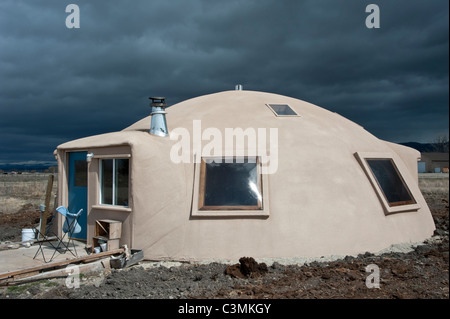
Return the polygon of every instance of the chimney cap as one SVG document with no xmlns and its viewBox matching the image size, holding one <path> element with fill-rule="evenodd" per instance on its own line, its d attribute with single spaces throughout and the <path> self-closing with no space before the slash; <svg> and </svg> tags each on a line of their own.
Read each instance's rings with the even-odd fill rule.
<svg viewBox="0 0 450 319">
<path fill-rule="evenodd" d="M 152 103 L 150 105 L 153 107 L 166 107 L 165 98 L 166 97 L 150 97 L 148 98 L 152 100 Z"/>
</svg>

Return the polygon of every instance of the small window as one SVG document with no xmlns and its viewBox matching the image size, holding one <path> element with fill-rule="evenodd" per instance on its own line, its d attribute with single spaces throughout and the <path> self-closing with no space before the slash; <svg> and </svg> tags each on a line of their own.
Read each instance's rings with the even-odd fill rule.
<svg viewBox="0 0 450 319">
<path fill-rule="evenodd" d="M 74 186 L 77 187 L 87 187 L 87 164 L 86 160 L 75 160 L 74 163 L 75 172 L 74 175 Z"/>
<path fill-rule="evenodd" d="M 276 116 L 298 116 L 298 115 L 289 105 L 285 104 L 268 104 L 269 108 L 273 111 Z"/>
<path fill-rule="evenodd" d="M 390 206 L 396 206 L 412 204 L 416 203 L 411 194 L 410 191 L 406 185 L 392 159 L 366 159 L 369 166 L 389 205 Z"/>
<path fill-rule="evenodd" d="M 201 165 L 200 179 L 199 202 L 199 210 L 260 210 L 262 207 L 262 194 L 261 179 L 259 169 L 259 160 L 255 157 L 246 157 L 244 158 L 231 158 L 233 159 L 218 158 L 208 159 L 202 158 Z"/>
<path fill-rule="evenodd" d="M 129 159 L 102 159 L 100 162 L 100 203 L 103 204 L 122 206 L 128 207 L 128 192 L 129 170 Z"/>
<path fill-rule="evenodd" d="M 386 214 L 399 213 L 399 212 L 416 211 L 421 207 L 414 198 L 414 194 L 420 194 L 418 187 L 417 182 L 409 172 L 409 170 L 400 158 L 394 154 L 390 153 L 366 152 L 356 152 L 355 155 L 378 196 Z"/>
</svg>

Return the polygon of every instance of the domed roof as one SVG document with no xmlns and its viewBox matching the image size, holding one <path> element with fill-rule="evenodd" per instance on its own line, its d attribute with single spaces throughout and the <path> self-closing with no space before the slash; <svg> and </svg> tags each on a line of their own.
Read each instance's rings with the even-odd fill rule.
<svg viewBox="0 0 450 319">
<path fill-rule="evenodd" d="M 392 152 L 392 147 L 403 148 L 406 153 L 415 154 L 416 158 L 421 156 L 416 150 L 386 142 L 377 138 L 361 126 L 336 113 L 310 103 L 297 99 L 277 94 L 255 91 L 233 90 L 210 94 L 186 100 L 167 108 L 167 121 L 169 132 L 177 128 L 184 128 L 193 134 L 193 121 L 200 121 L 201 129 L 216 128 L 223 133 L 228 128 L 254 129 L 263 128 L 267 129 L 272 128 L 277 128 L 279 148 L 282 156 L 282 149 L 289 150 L 290 155 L 304 156 L 306 151 L 310 158 L 329 160 L 329 156 L 333 154 L 333 150 L 340 154 L 344 152 L 352 154 L 356 152 L 372 151 L 375 147 L 380 151 Z M 138 131 L 149 131 L 152 116 L 148 116 L 124 129 L 123 132 Z M 275 108 L 279 106 L 284 107 L 290 112 L 295 112 L 294 115 L 277 114 Z M 335 161 L 340 160 L 335 155 Z"/>
<path fill-rule="evenodd" d="M 216 127 L 220 129 L 224 128 L 237 127 L 245 128 L 250 127 L 274 127 L 292 129 L 309 135 L 309 132 L 328 131 L 336 133 L 348 130 L 360 133 L 364 131 L 362 127 L 349 120 L 344 118 L 338 114 L 304 101 L 286 96 L 271 93 L 252 91 L 235 90 L 221 92 L 202 96 L 186 100 L 176 104 L 166 109 L 169 130 L 178 127 L 184 127 L 192 125 L 192 120 L 201 120 L 203 127 Z M 124 129 L 124 131 L 133 130 L 148 130 L 150 126 L 151 115 Z M 281 112 L 277 113 L 273 108 L 281 106 Z M 282 108 L 287 106 L 288 114 L 284 113 Z"/>
</svg>

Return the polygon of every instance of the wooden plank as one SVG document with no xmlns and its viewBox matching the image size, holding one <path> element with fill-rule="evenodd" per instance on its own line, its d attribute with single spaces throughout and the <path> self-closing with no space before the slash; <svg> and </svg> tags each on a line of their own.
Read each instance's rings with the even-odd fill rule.
<svg viewBox="0 0 450 319">
<path fill-rule="evenodd" d="M 109 227 L 109 239 L 120 239 L 121 237 L 122 227 L 122 223 L 118 221 L 113 221 L 115 222 L 110 222 Z"/>
<path fill-rule="evenodd" d="M 2 273 L 0 275 L 0 280 L 10 277 L 32 272 L 39 271 L 52 268 L 64 266 L 69 264 L 76 263 L 84 261 L 91 261 L 102 257 L 109 256 L 116 254 L 120 254 L 126 251 L 122 248 L 115 250 L 88 255 L 83 257 L 75 258 L 57 262 L 49 263 L 37 266 L 10 272 Z"/>
<path fill-rule="evenodd" d="M 67 277 L 68 274 L 65 268 L 61 268 L 63 269 L 59 269 L 45 272 L 36 274 L 30 273 L 26 274 L 22 276 L 24 278 L 19 278 L 15 277 L 13 278 L 9 278 L 1 282 L 9 286 L 30 282 L 38 280 L 54 278 Z M 109 264 L 109 258 L 105 258 L 88 264 L 83 265 L 79 265 L 80 274 L 85 273 L 102 270 L 106 268 L 111 268 Z"/>
<path fill-rule="evenodd" d="M 204 160 L 205 159 L 201 159 L 200 172 L 199 191 L 198 201 L 199 200 L 198 208 L 201 209 L 204 207 L 205 189 L 206 169 L 206 164 Z"/>
<path fill-rule="evenodd" d="M 49 175 L 46 192 L 45 203 L 45 211 L 41 216 L 40 227 L 40 231 L 39 238 L 42 238 L 45 233 L 46 228 L 47 220 L 50 215 L 50 202 L 52 190 L 53 186 L 54 176 L 52 173 L 51 175 Z"/>
<path fill-rule="evenodd" d="M 39 271 L 34 271 L 32 272 L 26 273 L 22 273 L 14 276 L 13 280 L 18 280 L 29 277 L 30 276 L 34 276 L 39 274 Z"/>
<path fill-rule="evenodd" d="M 106 154 L 104 155 L 93 155 L 95 156 L 93 158 L 97 159 L 101 159 L 105 158 L 109 159 L 110 158 L 131 158 L 131 154 Z"/>
</svg>

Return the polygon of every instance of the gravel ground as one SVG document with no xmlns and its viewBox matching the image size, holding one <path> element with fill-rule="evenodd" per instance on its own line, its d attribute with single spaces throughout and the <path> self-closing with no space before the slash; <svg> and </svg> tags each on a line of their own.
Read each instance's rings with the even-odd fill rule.
<svg viewBox="0 0 450 319">
<path fill-rule="evenodd" d="M 66 288 L 66 278 L 46 280 L 10 287 L 0 288 L 0 299 L 50 299 L 54 298 L 71 299 L 202 299 L 279 299 L 402 299 L 406 298 L 449 299 L 449 266 L 448 231 L 449 217 L 448 194 L 425 194 L 435 221 L 437 229 L 433 238 L 419 245 L 397 245 L 378 255 L 368 253 L 357 256 L 335 256 L 331 258 L 313 261 L 304 259 L 271 261 L 267 260 L 254 261 L 250 259 L 238 261 L 233 265 L 222 263 L 196 264 L 167 262 L 144 262 L 126 269 L 83 275 L 79 288 Z M 379 288 L 368 288 L 367 284 L 376 283 L 368 280 L 373 274 L 365 269 L 370 265 L 377 265 L 379 272 Z M 0 219 L 0 224 L 7 227 Z"/>
</svg>

